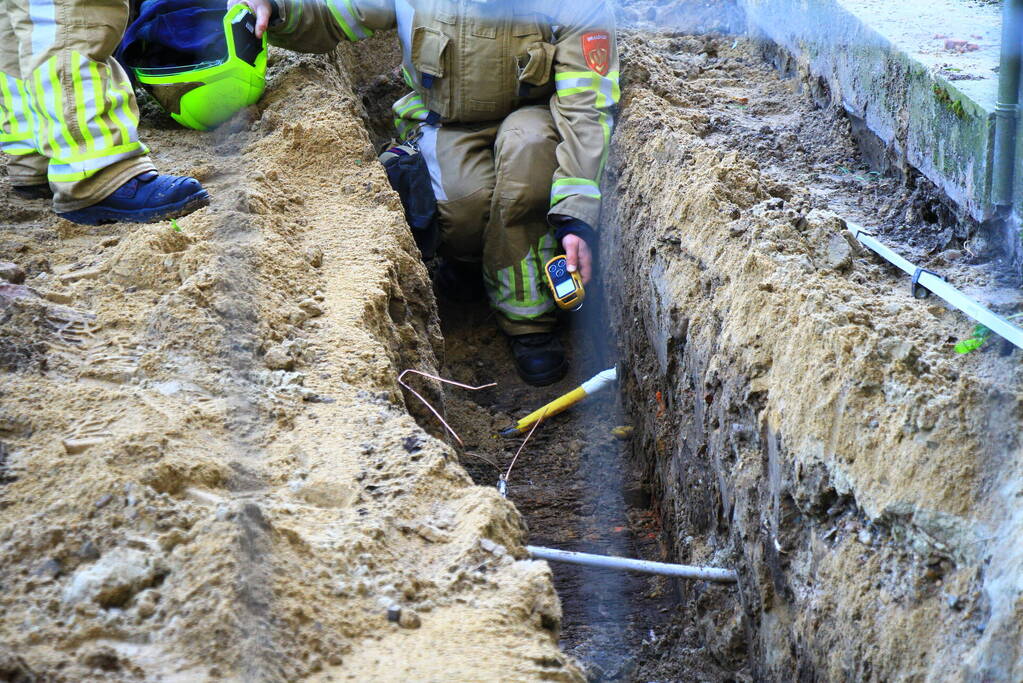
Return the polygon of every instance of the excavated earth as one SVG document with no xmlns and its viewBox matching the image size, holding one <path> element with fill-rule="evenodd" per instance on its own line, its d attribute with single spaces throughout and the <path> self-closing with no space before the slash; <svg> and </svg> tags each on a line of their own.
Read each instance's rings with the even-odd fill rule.
<svg viewBox="0 0 1023 683">
<path fill-rule="evenodd" d="M 45 204 L 3 200 L 2 254 L 28 271 L 24 285 L 3 284 L 0 528 L 0 679 L 322 680 L 580 679 L 580 670 L 557 646 L 562 613 L 547 564 L 524 559 L 525 526 L 519 513 L 492 488 L 474 486 L 451 448 L 419 427 L 407 409 L 396 376 L 404 367 L 436 372 L 442 341 L 430 282 L 365 131 L 344 55 L 318 59 L 275 53 L 266 96 L 257 108 L 214 134 L 189 133 L 151 114 L 143 131 L 162 170 L 198 176 L 214 195 L 211 206 L 172 224 L 79 227 L 53 218 Z"/>
<path fill-rule="evenodd" d="M 0 680 L 947 680 L 1017 680 L 1022 677 L 1023 489 L 1017 432 L 1021 413 L 1019 356 L 1001 356 L 997 343 L 964 357 L 951 349 L 973 326 L 935 300 L 915 301 L 903 279 L 843 236 L 843 219 L 874 226 L 921 262 L 979 290 L 996 277 L 978 230 L 961 224 L 928 184 L 904 169 L 897 180 L 871 171 L 825 87 L 775 51 L 740 38 L 689 32 L 735 28 L 738 18 L 729 2 L 642 2 L 622 7 L 623 40 L 623 99 L 608 177 L 601 253 L 605 280 L 563 328 L 573 359 L 572 374 L 553 388 L 533 389 L 518 383 L 485 305 L 439 303 L 373 150 L 387 135 L 387 107 L 399 85 L 390 35 L 319 58 L 273 51 L 267 92 L 260 104 L 211 135 L 184 131 L 147 104 L 142 132 L 162 170 L 198 176 L 214 195 L 212 205 L 173 224 L 80 227 L 54 218 L 45 203 L 0 198 L 0 260 L 18 263 L 26 279 L 6 268 L 0 298 Z M 738 587 L 558 567 L 526 560 L 525 543 L 738 569 Z M 522 439 L 502 440 L 495 433 L 523 414 L 617 362 L 621 387 L 543 425 L 514 461 Z M 397 378 L 407 368 L 493 388 L 472 392 L 409 378 L 465 441 L 460 447 Z M 494 488 L 513 461 L 507 501 Z M 634 426 L 632 440 L 617 440 L 612 427 Z M 1019 299 L 1003 295 L 998 310 L 1015 312 Z"/>
<path fill-rule="evenodd" d="M 739 589 L 725 594 L 697 583 L 682 585 L 681 610 L 693 616 L 700 641 L 720 665 L 758 680 L 1020 680 L 1023 675 L 1023 514 L 1019 424 L 1023 416 L 1019 354 L 1003 355 L 995 342 L 976 354 L 957 356 L 952 346 L 972 333 L 973 323 L 935 298 L 921 302 L 910 297 L 908 278 L 869 255 L 845 234 L 845 220 L 876 228 L 898 249 L 970 290 L 989 284 L 998 263 L 976 246 L 983 239 L 976 227 L 960 225 L 920 179 L 897 181 L 870 172 L 851 137 L 850 123 L 800 64 L 788 64 L 789 79 L 780 78 L 761 58 L 778 54 L 734 38 L 637 33 L 627 40 L 623 111 L 616 134 L 604 243 L 606 272 L 616 272 L 608 306 L 618 338 L 625 408 L 635 422 L 634 457 L 644 463 L 675 557 L 682 562 L 738 567 Z M 1005 314 L 1021 310 L 1019 290 L 992 303 Z"/>
</svg>

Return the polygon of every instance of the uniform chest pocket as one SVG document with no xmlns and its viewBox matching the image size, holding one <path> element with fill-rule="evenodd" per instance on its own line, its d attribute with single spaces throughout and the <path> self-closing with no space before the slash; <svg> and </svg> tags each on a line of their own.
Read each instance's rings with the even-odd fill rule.
<svg viewBox="0 0 1023 683">
<path fill-rule="evenodd" d="M 520 38 L 531 36 L 546 39 L 551 36 L 545 35 L 540 18 L 534 13 L 515 13 L 511 29 L 513 37 Z"/>
<path fill-rule="evenodd" d="M 416 69 L 422 73 L 438 78 L 444 77 L 445 72 L 445 61 L 447 49 L 450 40 L 448 36 L 438 30 L 424 26 L 414 28 L 411 54 L 412 62 Z"/>
<path fill-rule="evenodd" d="M 545 42 L 534 42 L 528 46 L 527 52 L 516 57 L 518 73 L 518 80 L 522 83 L 533 86 L 539 86 L 546 85 L 550 80 L 555 52 L 555 46 Z"/>
</svg>

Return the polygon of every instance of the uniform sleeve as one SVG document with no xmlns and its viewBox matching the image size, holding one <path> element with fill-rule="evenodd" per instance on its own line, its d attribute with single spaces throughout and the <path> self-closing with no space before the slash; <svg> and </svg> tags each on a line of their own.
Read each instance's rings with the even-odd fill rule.
<svg viewBox="0 0 1023 683">
<path fill-rule="evenodd" d="M 551 110 L 562 141 L 556 151 L 558 166 L 552 184 L 550 213 L 580 220 L 594 228 L 598 225 L 601 202 L 600 182 L 607 160 L 613 121 L 612 109 L 620 97 L 618 55 L 613 14 L 607 3 L 602 0 L 587 2 L 574 1 L 563 3 L 567 13 L 563 18 L 556 38 L 555 65 L 556 93 L 551 100 Z"/>
<path fill-rule="evenodd" d="M 280 22 L 269 29 L 269 42 L 274 45 L 299 52 L 314 53 L 328 52 L 343 40 L 355 41 L 370 37 L 375 31 L 391 29 L 396 23 L 393 0 L 274 0 L 280 14 Z"/>
</svg>

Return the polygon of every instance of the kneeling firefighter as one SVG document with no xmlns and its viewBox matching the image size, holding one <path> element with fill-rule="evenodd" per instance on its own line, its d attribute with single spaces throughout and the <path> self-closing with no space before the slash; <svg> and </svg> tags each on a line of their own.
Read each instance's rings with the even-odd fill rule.
<svg viewBox="0 0 1023 683">
<path fill-rule="evenodd" d="M 355 41 L 396 26 L 402 49 L 404 79 L 412 91 L 393 105 L 400 142 L 384 157 L 418 157 L 430 182 L 403 182 L 398 187 L 427 186 L 435 197 L 441 254 L 446 262 L 436 278 L 440 294 L 471 291 L 482 267 L 483 283 L 503 333 L 508 334 L 520 376 L 537 387 L 558 381 L 567 370 L 564 352 L 554 332 L 556 306 L 543 278 L 544 265 L 563 247 L 570 271 L 579 271 L 585 284 L 590 280 L 601 204 L 600 180 L 606 162 L 613 120 L 611 110 L 619 98 L 617 51 L 612 12 L 604 0 L 570 0 L 563 2 L 520 0 L 228 0 L 249 6 L 257 15 L 257 35 L 269 26 L 270 43 L 301 52 L 327 52 L 344 39 Z"/>
</svg>

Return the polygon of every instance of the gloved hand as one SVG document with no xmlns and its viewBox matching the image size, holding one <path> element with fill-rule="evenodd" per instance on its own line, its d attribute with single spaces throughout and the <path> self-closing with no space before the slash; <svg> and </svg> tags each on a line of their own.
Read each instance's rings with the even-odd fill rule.
<svg viewBox="0 0 1023 683">
<path fill-rule="evenodd" d="M 596 244 L 596 233 L 586 222 L 567 216 L 556 215 L 551 217 L 551 222 L 556 228 L 555 236 L 559 240 L 565 252 L 569 272 L 579 271 L 584 285 L 588 284 L 592 278 L 594 267 L 594 262 L 592 249 Z"/>
</svg>

